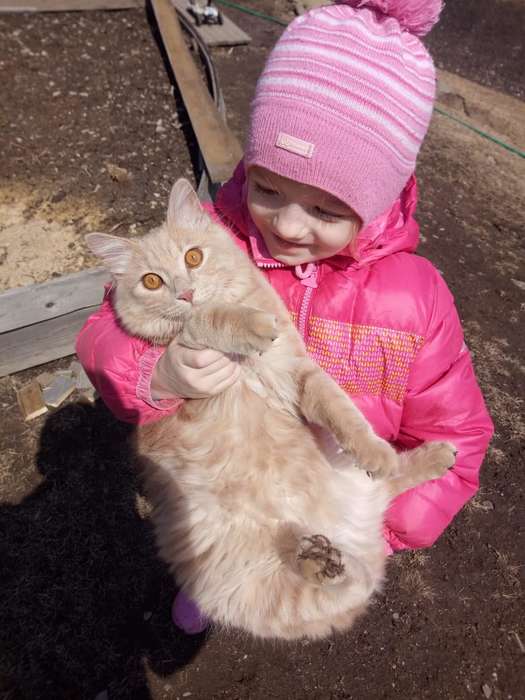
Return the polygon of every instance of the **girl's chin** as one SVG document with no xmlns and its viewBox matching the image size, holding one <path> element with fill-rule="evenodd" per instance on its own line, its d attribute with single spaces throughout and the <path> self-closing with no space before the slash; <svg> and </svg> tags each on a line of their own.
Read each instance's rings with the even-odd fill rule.
<svg viewBox="0 0 525 700">
<path fill-rule="evenodd" d="M 287 264 L 294 264 L 294 265 L 312 262 L 315 258 L 312 254 L 310 248 L 303 246 L 282 246 L 279 244 L 273 244 L 269 250 L 273 258 L 278 261 Z"/>
<path fill-rule="evenodd" d="M 307 252 L 285 252 L 276 252 L 272 256 L 276 261 L 289 265 L 294 265 L 305 264 L 313 261 L 314 259 L 312 255 Z"/>
<path fill-rule="evenodd" d="M 306 264 L 314 261 L 311 255 L 280 255 L 274 258 L 279 262 L 281 262 L 287 265 L 306 265 Z"/>
</svg>

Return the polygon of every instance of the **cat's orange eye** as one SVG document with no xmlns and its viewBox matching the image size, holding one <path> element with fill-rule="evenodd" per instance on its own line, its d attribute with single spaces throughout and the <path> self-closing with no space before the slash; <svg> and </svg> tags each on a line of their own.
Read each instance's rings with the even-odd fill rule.
<svg viewBox="0 0 525 700">
<path fill-rule="evenodd" d="M 199 248 L 192 248 L 186 252 L 185 257 L 185 261 L 187 266 L 191 268 L 197 267 L 202 263 L 203 259 L 203 251 Z"/>
<path fill-rule="evenodd" d="M 154 273 L 146 273 L 142 278 L 142 283 L 145 288 L 149 290 L 156 290 L 160 288 L 163 284 L 162 278 L 158 275 Z"/>
</svg>

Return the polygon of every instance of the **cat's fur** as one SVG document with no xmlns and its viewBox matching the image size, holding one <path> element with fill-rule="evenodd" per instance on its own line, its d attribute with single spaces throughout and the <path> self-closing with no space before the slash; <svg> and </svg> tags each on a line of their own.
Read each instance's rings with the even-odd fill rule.
<svg viewBox="0 0 525 700">
<path fill-rule="evenodd" d="M 102 257 L 115 276 L 115 312 L 129 332 L 164 345 L 176 336 L 191 348 L 209 347 L 237 356 L 243 368 L 240 380 L 221 395 L 201 400 L 188 400 L 175 414 L 137 429 L 137 449 L 142 459 L 159 549 L 182 589 L 210 619 L 247 630 L 258 636 L 292 639 L 303 636 L 320 637 L 349 627 L 382 581 L 386 560 L 382 529 L 384 512 L 393 496 L 426 480 L 440 477 L 454 462 L 454 448 L 447 443 L 430 443 L 399 455 L 374 432 L 345 392 L 307 356 L 302 340 L 280 297 L 227 233 L 204 212 L 189 183 L 180 179 L 173 188 L 166 225 L 139 240 L 130 241 L 94 233 L 88 237 L 89 246 Z M 160 290 L 148 291 L 140 281 L 148 271 L 160 275 L 166 283 Z M 185 265 L 185 252 L 198 247 L 204 254 L 202 265 L 192 270 Z M 187 294 L 192 289 L 192 303 L 179 297 Z"/>
</svg>

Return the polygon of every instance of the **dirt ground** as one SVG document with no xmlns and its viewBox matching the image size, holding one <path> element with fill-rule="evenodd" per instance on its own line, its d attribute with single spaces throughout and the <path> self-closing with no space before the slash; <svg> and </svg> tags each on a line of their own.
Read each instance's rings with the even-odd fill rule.
<svg viewBox="0 0 525 700">
<path fill-rule="evenodd" d="M 352 632 L 320 643 L 272 644 L 255 641 L 235 632 L 216 629 L 192 638 L 180 634 L 168 618 L 175 587 L 156 554 L 146 504 L 133 472 L 126 443 L 131 427 L 118 423 L 99 402 L 93 406 L 73 398 L 59 410 L 25 424 L 16 405 L 15 388 L 43 370 L 68 366 L 70 358 L 0 379 L 0 695 L 3 700 L 90 700 L 106 689 L 109 699 L 229 699 L 402 700 L 484 698 L 515 700 L 525 697 L 525 612 L 523 607 L 524 527 L 524 359 L 525 272 L 523 247 L 525 161 L 436 114 L 419 161 L 421 244 L 418 252 L 434 261 L 454 292 L 496 433 L 483 468 L 480 491 L 431 549 L 392 556 L 384 591 Z M 96 228 L 134 235 L 160 222 L 171 182 L 179 175 L 193 176 L 194 145 L 186 117 L 161 60 L 153 29 L 142 11 L 44 15 L 0 15 L 0 86 L 0 290 L 95 265 L 82 243 L 83 234 Z M 441 23 L 428 40 L 438 66 L 523 100 L 523 36 L 525 8 L 521 0 L 449 1 Z M 254 38 L 250 46 L 214 50 L 231 127 L 242 139 L 254 84 L 268 50 L 283 29 L 277 25 L 228 9 L 229 16 Z M 253 0 L 249 6 L 283 19 L 291 19 L 291 4 L 283 0 Z M 112 164 L 128 172 L 121 182 L 111 178 Z"/>
</svg>

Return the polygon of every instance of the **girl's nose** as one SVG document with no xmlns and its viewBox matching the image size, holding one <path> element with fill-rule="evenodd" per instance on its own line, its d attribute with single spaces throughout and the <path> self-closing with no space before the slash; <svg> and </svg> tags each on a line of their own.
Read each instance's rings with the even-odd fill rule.
<svg viewBox="0 0 525 700">
<path fill-rule="evenodd" d="M 288 241 L 298 241 L 302 239 L 308 231 L 308 226 L 306 214 L 300 206 L 296 204 L 290 204 L 280 208 L 275 214 L 272 222 L 275 233 L 279 236 Z"/>
</svg>

